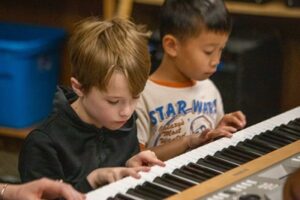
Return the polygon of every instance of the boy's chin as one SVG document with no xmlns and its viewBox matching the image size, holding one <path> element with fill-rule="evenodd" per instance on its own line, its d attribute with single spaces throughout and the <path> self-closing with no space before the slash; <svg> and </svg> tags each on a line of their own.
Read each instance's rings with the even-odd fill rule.
<svg viewBox="0 0 300 200">
<path fill-rule="evenodd" d="M 204 74 L 200 79 L 201 80 L 205 80 L 211 77 L 215 72 L 208 72 Z"/>
<path fill-rule="evenodd" d="M 117 130 L 123 127 L 125 125 L 123 124 L 112 124 L 114 125 L 110 125 L 106 126 L 107 129 L 112 130 L 112 131 Z"/>
<path fill-rule="evenodd" d="M 194 80 L 201 81 L 205 80 L 209 78 L 210 78 L 211 75 L 207 75 L 205 76 L 199 77 L 194 79 Z"/>
</svg>

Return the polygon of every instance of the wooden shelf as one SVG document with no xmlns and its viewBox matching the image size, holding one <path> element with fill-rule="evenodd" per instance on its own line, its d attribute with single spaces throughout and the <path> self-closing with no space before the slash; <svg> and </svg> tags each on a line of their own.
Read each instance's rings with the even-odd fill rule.
<svg viewBox="0 0 300 200">
<path fill-rule="evenodd" d="M 284 0 L 270 0 L 272 1 L 261 4 L 245 2 L 231 1 L 226 1 L 226 4 L 231 14 L 243 14 L 248 15 L 265 16 L 275 17 L 292 18 L 300 18 L 300 8 L 293 7 L 289 7 L 284 4 Z M 127 16 L 125 17 L 131 16 L 132 4 L 135 3 L 145 4 L 152 5 L 156 5 L 158 6 L 162 4 L 163 0 L 124 0 L 120 1 L 117 6 L 117 15 L 122 16 Z M 115 4 L 113 0 L 106 0 L 106 4 Z"/>
<path fill-rule="evenodd" d="M 19 129 L 3 127 L 0 127 L 0 136 L 2 136 L 14 138 L 24 139 L 34 127 Z"/>
</svg>

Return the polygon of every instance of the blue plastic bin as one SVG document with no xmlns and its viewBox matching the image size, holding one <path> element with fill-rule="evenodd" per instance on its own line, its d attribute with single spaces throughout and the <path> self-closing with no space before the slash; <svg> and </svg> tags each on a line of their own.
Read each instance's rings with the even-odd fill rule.
<svg viewBox="0 0 300 200">
<path fill-rule="evenodd" d="M 61 47 L 66 35 L 65 31 L 62 29 L 38 26 L 0 22 L 0 110 L 0 126 L 16 128 L 22 128 L 30 126 L 43 120 L 50 112 L 52 108 L 52 103 L 58 79 L 58 75 L 61 62 Z"/>
</svg>

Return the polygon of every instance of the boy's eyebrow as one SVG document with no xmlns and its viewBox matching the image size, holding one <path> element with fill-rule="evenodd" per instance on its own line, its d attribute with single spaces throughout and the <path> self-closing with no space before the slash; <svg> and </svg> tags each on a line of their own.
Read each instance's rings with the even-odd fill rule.
<svg viewBox="0 0 300 200">
<path fill-rule="evenodd" d="M 118 96 L 112 96 L 108 95 L 106 97 L 108 98 L 121 99 L 126 97 Z M 141 95 L 137 95 L 135 96 L 131 96 L 134 98 L 138 97 Z"/>
<path fill-rule="evenodd" d="M 221 44 L 216 42 L 212 42 L 210 43 L 204 44 L 204 46 L 217 46 Z M 223 46 L 226 46 L 226 42 L 225 45 Z"/>
<path fill-rule="evenodd" d="M 107 95 L 108 98 L 123 98 L 120 96 L 113 96 Z"/>
<path fill-rule="evenodd" d="M 204 47 L 212 47 L 219 46 L 219 44 L 217 43 L 208 43 L 210 44 L 205 44 Z"/>
</svg>

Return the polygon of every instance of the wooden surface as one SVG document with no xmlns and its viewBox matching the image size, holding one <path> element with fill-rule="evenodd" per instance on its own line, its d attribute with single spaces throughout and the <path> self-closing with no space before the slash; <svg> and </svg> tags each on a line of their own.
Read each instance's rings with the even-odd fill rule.
<svg viewBox="0 0 300 200">
<path fill-rule="evenodd" d="M 300 141 L 298 141 L 293 143 L 263 156 L 245 164 L 237 168 L 231 170 L 221 175 L 215 177 L 211 179 L 196 186 L 190 188 L 178 194 L 167 199 L 169 200 L 177 200 L 186 199 L 184 200 L 194 199 L 205 196 L 216 191 L 236 182 L 275 164 L 295 154 L 300 152 Z"/>
<path fill-rule="evenodd" d="M 262 4 L 251 3 L 241 2 L 227 1 L 226 4 L 230 13 L 239 14 L 243 14 L 261 16 L 279 17 L 290 18 L 299 18 L 300 20 L 300 8 L 292 8 L 288 7 L 284 4 L 283 0 L 280 1 L 276 0 L 272 0 L 272 1 Z"/>
</svg>

